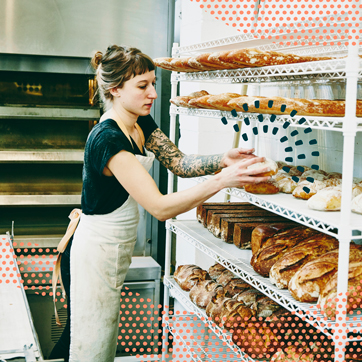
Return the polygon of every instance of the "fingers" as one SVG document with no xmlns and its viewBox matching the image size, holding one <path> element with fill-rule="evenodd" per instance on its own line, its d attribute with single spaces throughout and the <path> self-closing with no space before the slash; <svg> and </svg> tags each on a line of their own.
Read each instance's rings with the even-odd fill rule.
<svg viewBox="0 0 362 362">
<path fill-rule="evenodd" d="M 255 156 L 255 157 L 245 159 L 242 161 L 244 166 L 247 167 L 253 164 L 260 162 L 264 162 L 266 158 L 262 157 Z"/>
<path fill-rule="evenodd" d="M 242 154 L 250 154 L 254 153 L 255 149 L 253 148 L 249 149 L 241 148 L 242 147 L 238 148 L 238 152 Z"/>
</svg>

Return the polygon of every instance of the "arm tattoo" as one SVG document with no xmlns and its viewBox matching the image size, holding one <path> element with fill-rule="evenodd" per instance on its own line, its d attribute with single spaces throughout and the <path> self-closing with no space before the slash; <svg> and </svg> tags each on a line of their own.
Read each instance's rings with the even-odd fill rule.
<svg viewBox="0 0 362 362">
<path fill-rule="evenodd" d="M 192 155 L 186 155 L 179 150 L 160 129 L 156 129 L 149 137 L 145 145 L 146 149 L 154 153 L 156 157 L 161 163 L 164 166 L 176 175 L 180 177 L 195 177 L 213 173 L 221 168 L 221 162 L 223 154 L 212 155 L 208 156 Z"/>
</svg>

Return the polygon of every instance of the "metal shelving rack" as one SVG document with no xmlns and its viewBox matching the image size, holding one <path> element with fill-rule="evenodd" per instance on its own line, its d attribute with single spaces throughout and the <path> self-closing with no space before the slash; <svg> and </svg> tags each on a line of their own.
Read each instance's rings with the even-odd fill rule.
<svg viewBox="0 0 362 362">
<path fill-rule="evenodd" d="M 336 46 L 329 43 L 323 46 L 303 46 L 300 41 L 292 46 L 281 46 L 274 42 L 274 35 L 268 37 L 267 30 L 254 32 L 183 47 L 173 46 L 172 57 L 184 56 L 209 51 L 218 51 L 239 48 L 254 47 L 264 50 L 286 51 L 302 55 L 348 55 L 344 58 L 314 62 L 255 68 L 188 73 L 171 73 L 171 97 L 176 97 L 178 81 L 206 81 L 222 83 L 257 84 L 263 82 L 273 83 L 278 82 L 293 82 L 314 79 L 346 79 L 346 109 L 344 117 L 302 117 L 307 120 L 301 124 L 299 117 L 278 116 L 275 122 L 280 124 L 287 120 L 292 126 L 304 128 L 308 127 L 319 129 L 343 132 L 344 139 L 343 154 L 342 206 L 340 213 L 329 214 L 308 209 L 304 202 L 303 208 L 289 195 L 279 195 L 278 199 L 268 195 L 251 195 L 240 189 L 225 189 L 226 192 L 288 218 L 338 238 L 340 243 L 339 251 L 338 296 L 347 295 L 349 247 L 354 230 L 362 231 L 361 216 L 350 213 L 351 198 L 345 195 L 351 195 L 352 189 L 354 153 L 356 131 L 362 131 L 361 122 L 356 116 L 357 81 L 362 77 L 362 66 L 357 46 Z M 171 234 L 180 235 L 194 246 L 285 307 L 307 318 L 314 327 L 327 335 L 331 336 L 341 350 L 345 347 L 347 341 L 361 340 L 362 325 L 357 314 L 346 315 L 346 300 L 340 302 L 337 307 L 337 318 L 333 321 L 325 318 L 313 304 L 295 302 L 288 292 L 277 289 L 267 279 L 256 274 L 250 266 L 247 251 L 239 251 L 243 256 L 235 258 L 236 252 L 234 246 L 232 252 L 227 251 L 228 245 L 215 238 L 194 221 L 172 221 L 167 222 L 164 305 L 169 305 L 170 293 L 189 309 L 197 313 L 194 307 L 185 301 L 185 296 L 177 291 L 170 275 L 171 243 Z M 194 110 L 171 106 L 170 111 L 170 138 L 174 142 L 176 115 L 181 114 L 217 118 L 242 119 L 246 116 L 250 119 L 257 120 L 257 114 L 245 113 L 231 118 L 230 112 L 223 112 L 211 110 Z M 335 353 L 335 362 L 343 362 L 344 352 Z M 173 192 L 173 175 L 169 173 L 168 191 Z M 286 34 L 294 30 L 295 25 L 284 27 Z M 278 30 L 269 29 L 268 34 L 275 34 Z M 268 116 L 264 115 L 264 120 L 268 120 Z M 353 240 L 362 238 L 353 236 Z M 354 333 L 350 338 L 347 333 Z M 206 178 L 199 178 L 199 182 Z"/>
</svg>

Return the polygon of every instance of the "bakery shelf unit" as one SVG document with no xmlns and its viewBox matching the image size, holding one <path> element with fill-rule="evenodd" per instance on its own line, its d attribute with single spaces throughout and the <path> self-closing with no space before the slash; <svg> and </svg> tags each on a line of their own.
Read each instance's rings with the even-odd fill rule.
<svg viewBox="0 0 362 362">
<path fill-rule="evenodd" d="M 181 73 L 173 72 L 171 78 L 171 98 L 177 95 L 178 82 L 208 82 L 226 84 L 276 84 L 326 80 L 331 81 L 343 79 L 346 83 L 346 104 L 344 117 L 326 117 L 278 116 L 271 120 L 269 115 L 263 114 L 263 121 L 270 124 L 281 125 L 305 129 L 309 128 L 339 132 L 343 132 L 342 203 L 341 212 L 332 213 L 320 212 L 308 209 L 304 201 L 295 200 L 291 195 L 260 195 L 250 194 L 241 189 L 225 189 L 224 192 L 307 226 L 338 238 L 340 245 L 339 250 L 338 295 L 345 295 L 347 291 L 349 246 L 351 240 L 361 239 L 362 225 L 362 215 L 350 213 L 351 199 L 345 196 L 351 194 L 352 188 L 355 139 L 356 133 L 362 131 L 362 120 L 356 117 L 357 82 L 362 79 L 362 64 L 358 54 L 358 46 L 334 45 L 330 39 L 322 46 L 318 44 L 306 46 L 299 40 L 291 44 L 280 45 L 276 36 L 299 32 L 300 28 L 296 23 L 282 28 L 260 29 L 256 28 L 255 32 L 182 47 L 175 44 L 172 53 L 173 57 L 187 56 L 208 52 L 254 47 L 263 50 L 269 50 L 293 53 L 301 55 L 320 55 L 337 56 L 337 59 L 295 64 L 203 72 Z M 335 355 L 334 360 L 340 362 L 344 360 L 344 353 L 340 352 L 348 341 L 362 341 L 362 320 L 359 311 L 346 315 L 346 301 L 340 302 L 337 307 L 337 318 L 333 320 L 326 318 L 319 310 L 315 304 L 296 302 L 287 291 L 280 290 L 263 277 L 254 272 L 249 263 L 251 255 L 250 251 L 236 249 L 234 245 L 227 244 L 216 238 L 195 220 L 189 221 L 169 220 L 166 224 L 165 286 L 164 305 L 169 305 L 169 296 L 176 298 L 186 310 L 194 313 L 202 320 L 205 316 L 204 312 L 195 306 L 175 283 L 170 274 L 171 248 L 172 233 L 176 234 L 256 288 L 289 310 L 306 319 L 314 327 L 331 338 L 340 349 Z M 258 123 L 259 115 L 255 113 L 240 112 L 234 117 L 230 112 L 205 109 L 188 109 L 171 105 L 170 110 L 170 139 L 175 141 L 175 123 L 177 115 L 183 115 L 214 118 Z M 228 341 L 228 335 L 216 328 L 212 331 L 223 339 Z M 173 192 L 173 176 L 169 174 L 168 191 Z M 327 24 L 318 24 L 314 29 L 328 28 Z M 208 177 L 196 178 L 196 182 L 202 182 Z M 174 325 L 173 334 L 178 332 Z M 335 43 L 342 39 L 334 39 Z"/>
</svg>

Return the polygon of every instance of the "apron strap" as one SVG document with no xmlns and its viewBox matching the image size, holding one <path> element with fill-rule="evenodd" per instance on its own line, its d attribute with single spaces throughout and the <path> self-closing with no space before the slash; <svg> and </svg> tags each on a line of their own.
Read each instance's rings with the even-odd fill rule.
<svg viewBox="0 0 362 362">
<path fill-rule="evenodd" d="M 62 254 L 65 250 L 68 244 L 70 239 L 74 233 L 79 222 L 82 211 L 79 209 L 73 209 L 69 216 L 70 220 L 67 230 L 65 234 L 59 243 L 57 249 L 59 253 L 58 253 L 52 276 L 52 280 L 53 300 L 55 312 L 56 323 L 58 326 L 62 326 L 61 322 L 60 322 L 56 306 L 56 293 L 58 278 L 60 283 L 63 298 L 66 299 L 66 294 L 64 286 L 61 275 L 61 260 Z"/>
</svg>

